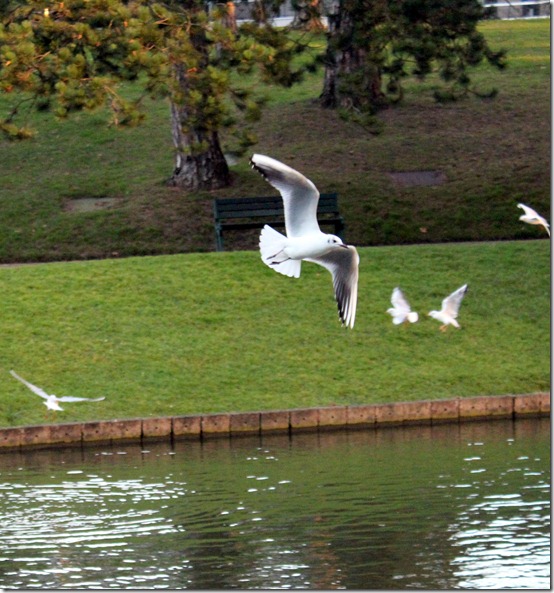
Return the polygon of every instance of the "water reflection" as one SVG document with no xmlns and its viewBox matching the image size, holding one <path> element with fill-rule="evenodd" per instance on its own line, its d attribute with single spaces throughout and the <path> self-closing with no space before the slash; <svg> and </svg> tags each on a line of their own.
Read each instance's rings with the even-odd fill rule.
<svg viewBox="0 0 554 593">
<path fill-rule="evenodd" d="M 527 420 L 298 435 L 197 442 L 179 441 L 172 450 L 167 444 L 132 445 L 110 449 L 63 449 L 0 455 L 0 588 L 288 588 L 337 589 L 550 588 L 550 420 Z"/>
<path fill-rule="evenodd" d="M 520 450 L 515 438 L 507 438 L 507 446 L 516 448 L 511 465 L 477 481 L 470 481 L 466 500 L 474 502 L 459 513 L 458 522 L 452 526 L 455 530 L 451 538 L 453 545 L 461 550 L 452 563 L 461 588 L 535 588 L 537 582 L 547 583 L 550 578 L 550 546 L 545 544 L 544 534 L 550 530 L 549 480 L 543 471 L 543 457 Z M 467 457 L 469 475 L 488 472 L 487 449 Z M 519 491 L 513 489 L 513 474 L 518 474 Z M 475 446 L 484 445 L 478 442 L 469 444 Z"/>
</svg>

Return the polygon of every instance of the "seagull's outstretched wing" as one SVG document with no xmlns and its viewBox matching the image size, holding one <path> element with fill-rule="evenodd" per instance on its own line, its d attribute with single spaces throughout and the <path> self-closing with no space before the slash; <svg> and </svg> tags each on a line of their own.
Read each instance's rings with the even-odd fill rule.
<svg viewBox="0 0 554 593">
<path fill-rule="evenodd" d="M 391 302 L 394 308 L 400 310 L 398 311 L 406 315 L 411 312 L 411 308 L 400 288 L 397 287 L 393 289 L 391 298 Z"/>
<path fill-rule="evenodd" d="M 333 285 L 338 308 L 339 316 L 343 325 L 353 328 L 356 314 L 358 286 L 358 278 L 359 256 L 355 247 L 349 245 L 342 249 L 335 249 L 317 258 L 310 258 L 306 260 L 319 264 L 331 272 L 333 279 Z"/>
<path fill-rule="evenodd" d="M 403 294 L 400 288 L 397 287 L 393 289 L 391 297 L 391 303 L 394 307 L 386 311 L 391 314 L 393 323 L 398 326 L 407 319 L 411 312 L 410 306 Z"/>
<path fill-rule="evenodd" d="M 13 377 L 17 379 L 25 385 L 32 391 L 36 394 L 45 399 L 48 399 L 49 395 L 45 391 L 29 382 L 24 379 L 18 375 L 15 371 L 11 370 L 10 373 Z"/>
<path fill-rule="evenodd" d="M 296 237 L 320 231 L 317 219 L 317 207 L 319 199 L 319 193 L 315 185 L 302 174 L 288 166 L 270 157 L 264 155 L 254 154 L 250 160 L 252 167 L 256 170 L 274 187 L 279 191 L 283 199 L 285 215 L 286 232 L 288 237 Z"/>
<path fill-rule="evenodd" d="M 55 398 L 59 401 L 64 402 L 77 402 L 88 401 L 92 402 L 101 401 L 105 399 L 105 397 L 95 398 L 86 398 L 69 396 L 65 396 L 63 397 L 59 397 Z"/>
<path fill-rule="evenodd" d="M 441 313 L 444 313 L 450 317 L 456 320 L 458 314 L 459 308 L 462 300 L 468 288 L 467 283 L 445 298 L 442 302 L 442 308 Z"/>
<path fill-rule="evenodd" d="M 526 216 L 530 218 L 537 218 L 538 216 L 537 212 L 535 211 L 531 208 L 522 203 L 518 203 L 516 207 L 523 209 Z"/>
</svg>

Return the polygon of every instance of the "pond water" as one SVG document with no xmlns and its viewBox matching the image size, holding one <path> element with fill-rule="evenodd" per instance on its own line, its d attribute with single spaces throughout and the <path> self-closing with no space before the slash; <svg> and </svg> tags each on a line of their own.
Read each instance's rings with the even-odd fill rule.
<svg viewBox="0 0 554 593">
<path fill-rule="evenodd" d="M 167 443 L 39 450 L 0 454 L 0 588 L 226 589 L 231 588 L 391 589 L 512 588 L 550 589 L 550 419 L 531 419 L 292 435 Z"/>
</svg>

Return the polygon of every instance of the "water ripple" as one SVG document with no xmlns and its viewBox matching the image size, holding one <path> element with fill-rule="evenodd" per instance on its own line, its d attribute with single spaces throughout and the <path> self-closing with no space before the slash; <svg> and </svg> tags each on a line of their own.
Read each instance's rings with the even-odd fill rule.
<svg viewBox="0 0 554 593">
<path fill-rule="evenodd" d="M 248 588 L 271 589 L 360 589 L 549 588 L 550 532 L 549 423 L 514 434 L 512 423 L 498 422 L 492 430 L 472 423 L 469 439 L 460 428 L 453 436 L 442 429 L 389 430 L 304 436 L 300 439 L 267 439 L 262 446 L 254 439 L 202 444 L 183 443 L 169 452 L 166 445 L 149 445 L 148 455 L 132 448 L 116 451 L 91 449 L 72 458 L 68 452 L 36 452 L 29 456 L 3 455 L 0 478 L 0 588 L 205 589 Z M 470 445 L 478 455 L 466 454 Z"/>
</svg>

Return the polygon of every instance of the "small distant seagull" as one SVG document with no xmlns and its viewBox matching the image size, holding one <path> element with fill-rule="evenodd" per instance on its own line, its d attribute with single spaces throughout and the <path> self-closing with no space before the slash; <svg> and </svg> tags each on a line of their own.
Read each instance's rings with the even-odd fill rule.
<svg viewBox="0 0 554 593">
<path fill-rule="evenodd" d="M 338 236 L 324 233 L 320 230 L 317 219 L 317 207 L 319 199 L 319 193 L 314 183 L 300 173 L 286 165 L 268 156 L 254 154 L 250 160 L 252 167 L 256 170 L 274 187 L 279 191 L 283 199 L 285 215 L 286 236 L 267 225 L 262 228 L 259 244 L 262 261 L 276 271 L 287 276 L 299 278 L 301 269 L 301 261 L 305 260 L 321 265 L 332 274 L 334 291 L 340 319 L 343 325 L 353 328 L 355 320 L 357 301 L 359 256 L 354 246 L 344 244 Z"/>
<path fill-rule="evenodd" d="M 549 224 L 544 217 L 540 216 L 536 211 L 529 207 L 521 203 L 517 203 L 517 207 L 524 210 L 524 214 L 519 217 L 519 221 L 520 220 L 529 224 L 536 225 L 542 225 L 550 236 Z"/>
<path fill-rule="evenodd" d="M 393 290 L 391 298 L 392 308 L 387 309 L 387 312 L 392 316 L 392 320 L 395 325 L 399 325 L 406 321 L 413 323 L 417 322 L 419 317 L 417 312 L 413 312 L 408 302 L 400 288 L 396 286 Z"/>
<path fill-rule="evenodd" d="M 58 397 L 53 394 L 48 394 L 43 390 L 27 381 L 18 375 L 15 371 L 11 370 L 10 374 L 24 384 L 32 391 L 44 399 L 44 404 L 49 410 L 58 411 L 64 411 L 59 404 L 59 402 L 74 402 L 89 401 L 93 402 L 105 400 L 105 397 L 95 398 L 84 398 L 68 396 L 62 397 Z"/>
<path fill-rule="evenodd" d="M 438 328 L 442 331 L 446 331 L 448 325 L 452 325 L 459 329 L 460 325 L 456 320 L 461 303 L 464 296 L 468 289 L 467 283 L 442 300 L 442 307 L 440 311 L 431 311 L 428 315 L 444 323 Z"/>
</svg>

